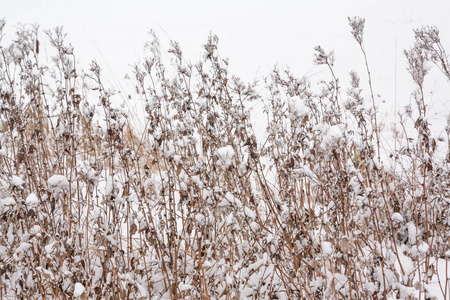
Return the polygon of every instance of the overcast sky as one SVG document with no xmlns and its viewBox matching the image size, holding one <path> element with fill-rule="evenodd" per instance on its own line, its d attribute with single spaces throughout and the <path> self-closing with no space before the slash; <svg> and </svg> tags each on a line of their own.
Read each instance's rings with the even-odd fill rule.
<svg viewBox="0 0 450 300">
<path fill-rule="evenodd" d="M 325 0 L 307 1 L 248 1 L 180 0 L 175 1 L 99 0 L 46 0 L 0 0 L 0 16 L 7 20 L 7 33 L 12 34 L 17 23 L 38 23 L 45 29 L 63 25 L 81 65 L 87 65 L 91 59 L 96 59 L 109 75 L 119 82 L 130 69 L 129 65 L 141 59 L 143 46 L 148 39 L 148 30 L 155 29 L 164 47 L 172 40 L 179 41 L 186 59 L 195 62 L 200 58 L 202 46 L 211 31 L 219 36 L 219 50 L 222 56 L 230 58 L 231 72 L 247 80 L 267 75 L 269 69 L 276 63 L 289 67 L 299 76 L 324 77 L 322 69 L 313 65 L 313 47 L 320 44 L 327 50 L 334 49 L 336 56 L 336 70 L 343 83 L 347 83 L 348 71 L 363 66 L 363 59 L 358 47 L 350 33 L 347 17 L 356 15 L 366 18 L 365 44 L 373 75 L 374 88 L 389 104 L 388 109 L 395 109 L 393 100 L 396 96 L 403 101 L 409 101 L 411 82 L 405 68 L 403 49 L 410 47 L 413 40 L 413 29 L 426 25 L 436 25 L 440 30 L 444 45 L 450 50 L 450 0 L 409 0 L 347 1 Z M 431 104 L 443 112 L 450 113 L 449 87 L 445 79 L 430 79 L 429 89 L 439 86 L 433 95 Z"/>
<path fill-rule="evenodd" d="M 18 23 L 30 23 L 37 22 L 43 29 L 63 25 L 69 34 L 69 39 L 83 58 L 89 60 L 93 57 L 102 60 L 101 54 L 113 68 L 119 68 L 140 58 L 142 47 L 148 37 L 147 33 L 151 29 L 157 30 L 163 45 L 170 39 L 179 41 L 188 59 L 197 60 L 202 46 L 211 31 L 219 36 L 222 55 L 230 58 L 234 69 L 243 76 L 254 76 L 260 68 L 270 67 L 277 62 L 288 65 L 301 72 L 307 72 L 312 65 L 313 47 L 321 43 L 326 49 L 334 48 L 338 58 L 351 57 L 358 50 L 349 32 L 347 17 L 357 15 L 366 18 L 366 42 L 371 56 L 376 58 L 380 55 L 392 59 L 395 53 L 385 53 L 384 48 L 392 50 L 396 38 L 398 48 L 407 47 L 412 39 L 412 29 L 424 25 L 435 25 L 439 27 L 443 36 L 450 36 L 449 19 L 450 1 L 422 1 L 414 0 L 400 1 L 392 0 L 370 1 L 359 0 L 353 1 L 270 1 L 262 0 L 254 1 L 236 0 L 220 1 L 208 0 L 204 1 L 184 0 L 175 1 L 99 0 L 56 1 L 34 0 L 23 1 L 13 0 L 0 0 L 0 14 L 4 17 L 11 28 Z"/>
</svg>

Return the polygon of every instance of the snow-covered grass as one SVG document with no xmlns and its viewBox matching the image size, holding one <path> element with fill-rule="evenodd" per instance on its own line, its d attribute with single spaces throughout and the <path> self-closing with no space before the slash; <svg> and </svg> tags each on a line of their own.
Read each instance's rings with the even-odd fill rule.
<svg viewBox="0 0 450 300">
<path fill-rule="evenodd" d="M 115 91 L 103 85 L 100 66 L 93 61 L 88 71 L 77 69 L 74 48 L 67 43 L 61 29 L 47 32 L 53 57 L 51 65 L 42 64 L 38 28 L 19 27 L 16 39 L 9 45 L 0 45 L 0 182 L 0 298 L 63 299 L 69 298 L 142 299 L 398 299 L 447 299 L 450 295 L 449 277 L 450 209 L 450 119 L 444 124 L 446 137 L 431 135 L 423 84 L 428 69 L 435 64 L 450 79 L 447 57 L 435 27 L 416 30 L 416 43 L 406 53 L 408 68 L 418 88 L 412 93 L 416 106 L 408 106 L 399 116 L 402 133 L 397 134 L 393 151 L 385 152 L 381 146 L 382 123 L 370 82 L 365 93 L 357 73 L 352 72 L 348 89 L 335 77 L 333 53 L 316 46 L 315 63 L 329 68 L 329 77 L 313 84 L 306 78 L 297 78 L 288 71 L 276 68 L 259 84 L 247 84 L 227 72 L 228 61 L 218 54 L 218 37 L 211 35 L 204 46 L 204 59 L 194 64 L 185 60 L 177 43 L 170 43 L 171 62 L 164 62 L 157 37 L 146 44 L 147 56 L 134 67 L 134 90 L 127 101 L 143 101 L 145 109 L 145 128 L 134 128 Z M 352 33 L 370 72 L 370 61 L 365 57 L 363 19 L 353 17 L 350 21 Z M 257 100 L 264 104 L 264 115 L 255 115 L 251 109 Z M 265 135 L 256 136 L 252 124 L 265 127 Z"/>
</svg>

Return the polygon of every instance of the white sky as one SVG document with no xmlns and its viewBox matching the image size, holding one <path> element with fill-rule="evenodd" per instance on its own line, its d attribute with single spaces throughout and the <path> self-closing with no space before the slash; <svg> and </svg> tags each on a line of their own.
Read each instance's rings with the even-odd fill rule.
<svg viewBox="0 0 450 300">
<path fill-rule="evenodd" d="M 329 79 L 323 69 L 313 65 L 314 46 L 321 45 L 327 50 L 336 50 L 336 71 L 343 87 L 347 86 L 349 71 L 353 69 L 363 70 L 363 58 L 356 43 L 351 36 L 347 17 L 357 15 L 366 18 L 365 44 L 372 71 L 374 88 L 387 103 L 385 109 L 395 111 L 395 94 L 402 104 L 409 102 L 412 85 L 406 70 L 403 50 L 413 44 L 413 29 L 426 25 L 436 25 L 440 30 L 442 42 L 450 52 L 450 0 L 384 0 L 374 1 L 354 0 L 279 1 L 198 0 L 157 1 L 119 0 L 26 0 L 0 0 L 0 16 L 7 20 L 7 31 L 11 37 L 16 23 L 38 23 L 44 30 L 63 25 L 81 64 L 86 66 L 92 59 L 96 59 L 112 79 L 110 84 L 122 80 L 125 73 L 130 71 L 130 65 L 142 58 L 143 45 L 148 39 L 148 30 L 155 29 L 163 46 L 167 46 L 170 39 L 180 42 L 186 59 L 195 62 L 200 58 L 202 47 L 211 31 L 219 36 L 219 50 L 222 56 L 230 58 L 230 68 L 232 73 L 246 80 L 267 75 L 270 68 L 278 62 L 282 67 L 288 65 L 297 76 L 307 75 L 317 79 Z M 449 85 L 441 75 L 428 79 L 430 105 L 440 114 L 450 113 Z M 361 73 L 363 83 L 365 73 Z"/>
<path fill-rule="evenodd" d="M 186 58 L 196 60 L 210 31 L 219 36 L 222 55 L 230 58 L 233 68 L 243 77 L 251 78 L 263 68 L 270 67 L 277 62 L 288 65 L 302 73 L 307 73 L 312 66 L 313 47 L 321 43 L 326 49 L 335 48 L 338 60 L 353 56 L 358 49 L 350 34 L 347 17 L 357 15 L 366 18 L 366 42 L 371 60 L 383 57 L 390 59 L 396 56 L 386 50 L 392 51 L 396 37 L 399 51 L 408 46 L 412 38 L 412 29 L 424 25 L 438 25 L 443 37 L 450 36 L 449 25 L 450 1 L 420 1 L 414 0 L 400 1 L 392 0 L 370 1 L 359 0 L 353 1 L 275 1 L 199 0 L 158 1 L 116 0 L 79 0 L 75 1 L 53 0 L 0 0 L 0 16 L 5 17 L 10 28 L 19 23 L 39 23 L 44 29 L 63 25 L 82 60 L 96 57 L 101 62 L 100 52 L 109 65 L 118 70 L 140 58 L 143 44 L 148 38 L 148 29 L 156 29 L 164 46 L 171 39 L 178 41 L 186 53 Z"/>
</svg>

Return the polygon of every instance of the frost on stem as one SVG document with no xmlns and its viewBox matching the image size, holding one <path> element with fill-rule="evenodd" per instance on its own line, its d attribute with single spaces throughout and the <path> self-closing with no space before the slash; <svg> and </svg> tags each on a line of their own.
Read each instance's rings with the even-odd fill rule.
<svg viewBox="0 0 450 300">
<path fill-rule="evenodd" d="M 331 51 L 327 53 L 324 50 L 321 46 L 316 46 L 314 49 L 316 53 L 315 54 L 314 64 L 315 63 L 318 65 L 329 65 L 331 68 L 334 64 L 335 60 L 334 54 L 334 51 Z"/>
<path fill-rule="evenodd" d="M 204 56 L 204 61 L 206 61 L 214 57 L 214 53 L 217 49 L 219 39 L 217 35 L 210 34 L 208 38 L 208 39 L 207 43 L 203 45 L 205 52 L 203 58 Z"/>
<path fill-rule="evenodd" d="M 370 92 L 372 102 L 373 112 L 371 115 L 373 131 L 375 132 L 377 146 L 378 162 L 379 164 L 381 160 L 380 147 L 380 136 L 379 127 L 377 119 L 377 108 L 375 102 L 374 94 L 373 90 L 371 73 L 369 67 L 368 60 L 365 49 L 363 43 L 364 28 L 365 24 L 365 19 L 357 16 L 348 18 L 350 27 L 351 27 L 351 32 L 353 36 L 358 43 L 363 54 L 367 73 Z"/>
<path fill-rule="evenodd" d="M 3 35 L 3 30 L 6 24 L 5 20 L 4 18 L 0 20 L 0 40 Z"/>
<path fill-rule="evenodd" d="M 56 59 L 39 66 L 32 32 L 20 31 L 16 40 L 0 50 L 0 196 L 0 298 L 53 298 L 214 299 L 367 299 L 412 298 L 417 284 L 435 284 L 438 280 L 431 266 L 445 266 L 445 256 L 449 256 L 449 166 L 433 154 L 433 141 L 426 118 L 420 117 L 415 123 L 419 139 L 409 141 L 396 155 L 403 168 L 399 173 L 389 171 L 387 165 L 375 163 L 373 139 L 376 113 L 364 107 L 359 76 L 351 71 L 345 107 L 352 113 L 342 122 L 344 112 L 338 106 L 339 82 L 333 71 L 334 55 L 316 46 L 315 63 L 328 66 L 333 76 L 331 83 L 321 79 L 317 88 L 306 78 L 297 78 L 288 70 L 273 69 L 263 87 L 246 83 L 229 73 L 227 60 L 221 59 L 217 48 L 218 38 L 211 35 L 205 45 L 205 56 L 194 66 L 185 61 L 177 43 L 172 42 L 169 52 L 170 64 L 166 72 L 157 36 L 146 45 L 147 55 L 134 69 L 136 77 L 136 97 L 145 104 L 147 121 L 145 132 L 137 138 L 123 108 L 115 105 L 117 95 L 103 82 L 101 68 L 95 61 L 76 77 L 74 55 L 61 30 L 52 36 Z M 263 101 L 267 120 L 267 139 L 260 144 L 253 133 L 250 111 L 254 98 Z M 360 19 L 354 19 L 355 37 L 361 44 L 363 27 Z M 410 105 L 401 121 L 402 126 L 414 116 Z M 443 276 L 440 280 L 444 285 L 449 276 Z M 450 136 L 450 120 L 445 129 Z"/>
<path fill-rule="evenodd" d="M 450 66 L 448 60 L 448 56 L 444 48 L 441 43 L 439 35 L 439 30 L 434 26 L 428 26 L 418 29 L 414 30 L 416 44 L 423 52 L 425 57 L 434 63 L 450 81 Z"/>
<path fill-rule="evenodd" d="M 422 86 L 424 79 L 425 75 L 427 74 L 429 69 L 426 65 L 426 54 L 424 51 L 424 49 L 417 44 L 416 44 L 408 50 L 404 50 L 404 53 L 407 59 L 408 63 L 407 69 L 410 74 L 417 85 Z"/>
<path fill-rule="evenodd" d="M 349 23 L 352 29 L 351 32 L 356 41 L 361 45 L 362 45 L 363 41 L 364 30 L 365 22 L 365 18 L 361 18 L 361 17 L 356 16 L 354 17 L 348 17 Z"/>
</svg>

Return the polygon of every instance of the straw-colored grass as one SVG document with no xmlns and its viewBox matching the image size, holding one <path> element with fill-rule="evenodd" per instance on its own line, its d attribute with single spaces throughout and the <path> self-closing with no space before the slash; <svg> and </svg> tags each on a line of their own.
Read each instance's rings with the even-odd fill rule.
<svg viewBox="0 0 450 300">
<path fill-rule="evenodd" d="M 171 66 L 164 66 L 157 38 L 147 44 L 148 57 L 134 68 L 137 101 L 143 101 L 145 108 L 145 130 L 133 128 L 126 112 L 117 102 L 118 97 L 103 84 L 100 66 L 94 61 L 87 72 L 76 69 L 74 52 L 61 29 L 46 32 L 55 54 L 50 66 L 40 63 L 38 28 L 19 27 L 16 39 L 8 45 L 0 45 L 0 182 L 0 299 L 9 299 L 217 299 L 430 299 L 434 296 L 449 299 L 449 271 L 438 269 L 448 265 L 450 234 L 450 147 L 442 148 L 445 157 L 437 155 L 436 141 L 430 134 L 423 88 L 425 60 L 436 63 L 448 78 L 449 65 L 435 28 L 416 30 L 416 44 L 406 52 L 410 72 L 417 85 L 417 107 L 402 114 L 400 121 L 408 136 L 398 137 L 399 150 L 387 158 L 401 165 L 401 171 L 390 170 L 380 159 L 380 124 L 370 83 L 370 99 L 364 99 L 358 75 L 354 72 L 347 93 L 340 91 L 341 84 L 333 71 L 334 56 L 317 46 L 315 63 L 329 67 L 331 81 L 322 81 L 319 90 L 312 89 L 309 80 L 278 69 L 266 76 L 262 93 L 227 72 L 227 62 L 218 55 L 218 37 L 210 36 L 204 46 L 204 58 L 196 64 L 186 62 L 177 43 L 170 44 Z M 250 108 L 255 100 L 264 102 L 268 140 L 258 141 L 252 128 Z M 364 19 L 354 18 L 350 20 L 352 32 L 362 51 L 369 73 L 369 64 L 363 45 Z M 450 127 L 447 123 L 447 140 L 450 134 Z"/>
</svg>

